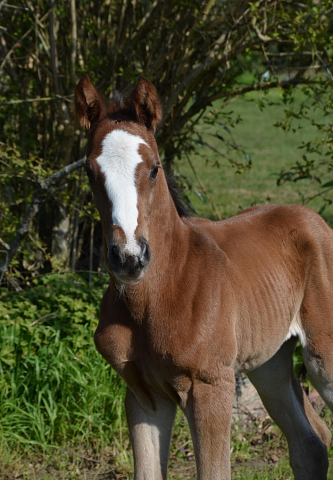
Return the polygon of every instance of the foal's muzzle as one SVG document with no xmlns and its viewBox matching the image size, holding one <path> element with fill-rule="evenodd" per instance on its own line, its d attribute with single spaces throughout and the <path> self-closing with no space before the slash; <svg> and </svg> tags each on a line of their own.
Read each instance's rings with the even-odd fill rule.
<svg viewBox="0 0 333 480">
<path fill-rule="evenodd" d="M 120 282 L 132 284 L 137 283 L 143 278 L 151 257 L 150 247 L 147 240 L 141 237 L 139 244 L 140 250 L 139 254 L 132 254 L 122 247 L 116 242 L 111 241 L 109 246 L 108 255 L 108 260 L 114 275 Z"/>
</svg>

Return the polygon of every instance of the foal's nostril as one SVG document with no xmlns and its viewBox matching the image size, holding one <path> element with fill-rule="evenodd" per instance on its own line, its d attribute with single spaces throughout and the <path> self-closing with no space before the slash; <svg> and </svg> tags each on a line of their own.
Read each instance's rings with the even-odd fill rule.
<svg viewBox="0 0 333 480">
<path fill-rule="evenodd" d="M 140 253 L 136 255 L 130 254 L 125 250 L 127 249 L 122 249 L 118 243 L 112 243 L 109 245 L 108 256 L 108 260 L 111 267 L 114 272 L 119 272 L 123 275 L 139 275 L 142 271 L 148 264 L 150 260 L 150 248 L 148 242 L 144 238 L 139 242 L 140 248 Z"/>
<path fill-rule="evenodd" d="M 142 267 L 143 267 L 147 266 L 150 260 L 151 256 L 151 252 L 149 244 L 146 239 L 143 238 L 140 243 L 141 245 L 141 249 L 139 262 Z"/>
<path fill-rule="evenodd" d="M 119 246 L 115 244 L 115 245 L 110 246 L 108 255 L 108 259 L 112 267 L 117 268 L 121 267 L 120 266 L 123 262 L 123 256 Z"/>
</svg>

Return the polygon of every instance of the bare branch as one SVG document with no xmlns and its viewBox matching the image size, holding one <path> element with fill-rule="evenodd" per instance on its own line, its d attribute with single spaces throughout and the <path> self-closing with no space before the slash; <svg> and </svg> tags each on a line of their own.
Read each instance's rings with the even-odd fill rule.
<svg viewBox="0 0 333 480">
<path fill-rule="evenodd" d="M 57 95 L 53 97 L 48 97 L 29 99 L 25 99 L 13 100 L 6 102 L 1 102 L 0 105 L 11 105 L 25 103 L 44 102 L 55 100 L 63 100 L 70 99 L 74 97 L 74 93 L 69 95 L 61 96 L 62 95 Z"/>
<path fill-rule="evenodd" d="M 279 87 L 283 88 L 287 88 L 291 86 L 296 86 L 302 84 L 314 84 L 318 82 L 302 78 L 295 78 L 285 81 L 275 81 L 260 83 L 249 85 L 234 89 L 229 90 L 224 92 L 220 92 L 210 97 L 210 101 L 212 102 L 218 99 L 223 98 L 229 98 L 238 96 L 252 91 L 256 91 L 270 89 Z"/>
<path fill-rule="evenodd" d="M 52 1 L 53 0 L 49 0 L 49 4 L 51 5 L 50 14 L 50 20 L 49 31 L 50 37 L 51 57 L 51 61 L 53 76 L 54 86 L 56 94 L 59 95 L 60 93 L 60 89 L 58 69 L 57 61 L 57 51 L 55 35 L 55 24 L 54 5 Z"/>
<path fill-rule="evenodd" d="M 70 73 L 71 81 L 72 85 L 75 85 L 76 81 L 75 70 L 76 65 L 77 49 L 77 27 L 76 4 L 76 0 L 70 0 L 71 23 L 71 39 L 72 43 L 71 48 L 71 52 Z"/>
<path fill-rule="evenodd" d="M 16 233 L 15 237 L 9 245 L 5 260 L 0 265 L 1 279 L 7 273 L 10 263 L 17 252 L 22 240 L 29 231 L 31 222 L 39 210 L 41 206 L 45 201 L 43 198 L 44 193 L 48 191 L 54 186 L 63 178 L 73 171 L 83 166 L 86 160 L 86 157 L 83 158 L 71 164 L 64 167 L 50 176 L 50 177 L 45 180 L 39 180 L 39 188 L 35 193 L 28 208 L 27 212 Z"/>
<path fill-rule="evenodd" d="M 203 193 L 206 197 L 210 204 L 218 220 L 222 219 L 219 212 L 218 211 L 213 200 L 210 196 L 201 179 L 197 173 L 195 168 L 190 158 L 186 152 L 186 157 L 192 171 L 197 181 L 198 182 Z"/>
<path fill-rule="evenodd" d="M 1 0 L 0 5 L 0 12 L 2 8 L 5 7 L 8 0 Z"/>
<path fill-rule="evenodd" d="M 258 83 L 237 88 L 218 92 L 212 95 L 204 97 L 199 101 L 195 102 L 182 117 L 179 118 L 179 126 L 181 127 L 190 119 L 215 101 L 223 98 L 224 99 L 235 98 L 249 92 L 256 91 L 271 89 L 278 87 L 285 88 L 292 86 L 302 85 L 306 84 L 307 85 L 316 84 L 316 81 L 312 81 L 307 79 L 301 78 L 296 78 L 286 81 L 274 81 L 262 83 Z"/>
<path fill-rule="evenodd" d="M 0 66 L 0 77 L 1 75 L 2 77 L 4 68 L 13 53 L 15 48 L 17 44 L 22 42 L 36 27 L 37 24 L 34 24 L 31 28 L 16 41 L 6 55 Z M 44 20 L 49 16 L 52 11 L 52 9 L 51 9 L 41 18 L 40 23 Z M 0 5 L 0 10 L 1 8 L 1 3 Z"/>
</svg>

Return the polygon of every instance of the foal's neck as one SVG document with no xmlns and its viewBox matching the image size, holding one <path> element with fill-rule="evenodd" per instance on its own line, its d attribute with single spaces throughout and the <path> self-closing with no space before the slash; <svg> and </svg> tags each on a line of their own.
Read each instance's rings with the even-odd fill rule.
<svg viewBox="0 0 333 480">
<path fill-rule="evenodd" d="M 149 237 L 148 239 L 151 250 L 151 258 L 145 278 L 137 284 L 133 285 L 120 285 L 114 282 L 114 293 L 127 304 L 131 312 L 134 312 L 136 317 L 143 319 L 146 310 L 150 308 L 150 302 L 156 302 L 162 296 L 165 298 L 169 293 L 171 288 L 177 288 L 180 280 L 180 273 L 186 260 L 186 254 L 188 250 L 188 242 L 189 238 L 187 222 L 179 215 L 167 186 L 165 182 L 165 188 L 161 187 L 161 191 L 158 196 L 161 200 L 154 207 L 150 217 Z"/>
</svg>

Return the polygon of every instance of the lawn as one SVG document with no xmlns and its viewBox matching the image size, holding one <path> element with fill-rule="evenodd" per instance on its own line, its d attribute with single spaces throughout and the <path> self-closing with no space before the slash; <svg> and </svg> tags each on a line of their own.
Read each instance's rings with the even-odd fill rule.
<svg viewBox="0 0 333 480">
<path fill-rule="evenodd" d="M 226 144 L 210 134 L 221 135 L 226 141 L 230 136 L 221 126 L 207 126 L 202 123 L 199 127 L 202 133 L 207 132 L 205 140 L 218 151 L 216 153 L 203 145 L 196 154 L 191 155 L 191 161 L 219 215 L 223 219 L 231 216 L 243 209 L 256 204 L 275 203 L 302 203 L 300 192 L 309 196 L 316 193 L 320 190 L 316 181 L 302 180 L 298 182 L 289 182 L 277 187 L 277 179 L 281 170 L 287 171 L 297 160 L 301 161 L 305 150 L 298 148 L 301 144 L 317 137 L 318 133 L 310 123 L 304 120 L 293 119 L 292 127 L 296 129 L 295 134 L 291 131 L 287 132 L 273 125 L 285 118 L 284 110 L 292 108 L 283 104 L 280 90 L 275 89 L 269 92 L 266 96 L 273 105 L 260 110 L 259 102 L 265 94 L 256 91 L 227 105 L 226 110 L 233 111 L 233 118 L 239 117 L 243 119 L 230 130 L 235 141 L 239 147 L 239 151 L 234 151 L 232 157 L 246 163 L 245 153 L 251 158 L 252 167 L 244 169 L 242 173 L 237 173 L 237 168 L 231 167 L 229 162 L 218 153 L 226 154 Z M 190 178 L 194 189 L 187 194 L 198 216 L 216 218 L 214 211 L 204 194 L 204 203 L 194 191 L 202 192 L 185 155 L 176 164 L 177 173 Z M 333 206 L 328 206 L 324 213 L 323 217 L 332 224 Z M 308 204 L 318 212 L 323 202 L 318 199 Z M 319 110 L 314 110 L 313 114 L 316 121 L 324 121 Z M 296 93 L 295 109 L 303 97 L 302 92 Z"/>
<path fill-rule="evenodd" d="M 132 478 L 132 461 L 123 408 L 124 385 L 94 349 L 92 335 L 97 323 L 99 301 L 105 288 L 106 278 L 96 277 L 91 287 L 83 277 L 50 275 L 39 279 L 34 287 L 18 294 L 1 293 L 0 316 L 0 462 L 0 480 L 24 479 L 28 480 L 95 479 L 119 479 Z M 289 169 L 302 155 L 299 145 L 315 135 L 312 130 L 304 121 L 295 134 L 274 127 L 274 123 L 283 120 L 285 107 L 282 103 L 279 90 L 269 92 L 269 100 L 275 104 L 261 111 L 258 106 L 262 93 L 250 94 L 244 99 L 236 99 L 226 109 L 243 118 L 232 130 L 232 134 L 240 149 L 233 152 L 233 159 L 252 160 L 252 167 L 238 173 L 223 156 L 226 152 L 225 145 L 214 134 L 227 138 L 230 134 L 221 126 L 210 126 L 207 140 L 221 155 L 203 146 L 189 158 L 202 183 L 200 185 L 188 160 L 185 155 L 176 163 L 176 173 L 193 185 L 187 195 L 197 214 L 202 216 L 226 218 L 251 205 L 266 203 L 301 203 L 300 191 L 312 196 L 319 190 L 316 182 L 290 183 L 277 187 L 276 180 L 281 169 Z M 248 480 L 279 480 L 292 478 L 285 439 L 273 423 L 263 425 L 261 421 L 255 419 L 245 424 L 238 422 L 233 425 L 231 444 L 232 478 Z M 180 411 L 174 428 L 170 462 L 170 478 L 175 480 L 195 478 L 195 465 L 189 431 L 183 415 Z M 331 223 L 333 211 L 330 205 L 324 212 L 325 218 Z M 318 211 L 322 203 L 317 200 L 310 205 Z M 326 410 L 322 414 L 332 425 L 332 417 Z M 207 125 L 200 124 L 201 133 L 207 130 Z M 332 466 L 329 478 L 333 478 Z"/>
</svg>

